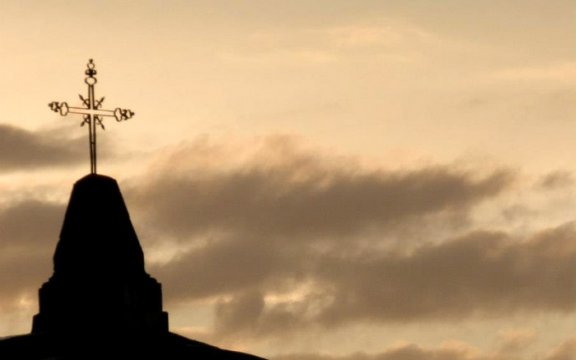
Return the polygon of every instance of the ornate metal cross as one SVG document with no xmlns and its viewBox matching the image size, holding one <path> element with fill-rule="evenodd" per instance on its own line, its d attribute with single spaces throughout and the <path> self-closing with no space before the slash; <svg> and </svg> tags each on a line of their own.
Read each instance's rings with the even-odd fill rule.
<svg viewBox="0 0 576 360">
<path fill-rule="evenodd" d="M 79 96 L 85 107 L 71 107 L 65 102 L 52 102 L 48 105 L 54 112 L 59 112 L 63 117 L 70 113 L 83 115 L 83 120 L 80 126 L 88 125 L 89 131 L 90 160 L 91 166 L 91 173 L 96 175 L 97 163 L 96 140 L 96 129 L 98 124 L 104 131 L 103 117 L 114 117 L 118 122 L 127 120 L 133 117 L 135 113 L 127 109 L 116 108 L 115 110 L 104 110 L 100 108 L 105 98 L 103 97 L 97 101 L 95 97 L 94 87 L 97 82 L 95 65 L 92 59 L 90 59 L 85 72 L 87 76 L 84 81 L 88 86 L 88 98 L 84 98 L 81 94 Z"/>
</svg>

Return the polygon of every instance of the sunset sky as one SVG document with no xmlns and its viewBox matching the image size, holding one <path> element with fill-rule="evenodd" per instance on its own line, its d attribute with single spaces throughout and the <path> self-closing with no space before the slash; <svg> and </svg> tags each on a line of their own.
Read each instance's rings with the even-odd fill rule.
<svg viewBox="0 0 576 360">
<path fill-rule="evenodd" d="M 212 344 L 282 360 L 574 360 L 576 345 L 576 2 L 572 0 L 343 0 L 29 1 L 1 0 L 0 9 L 0 337 L 29 332 L 37 306 L 37 289 L 52 275 L 52 257 L 73 183 L 89 172 L 87 130 L 78 114 L 62 117 L 47 108 L 50 101 L 66 101 L 72 106 L 81 106 L 78 94 L 86 95 L 84 69 L 92 57 L 98 70 L 96 96 L 105 96 L 104 109 L 129 108 L 137 114 L 127 122 L 105 119 L 106 131 L 99 131 L 99 172 L 117 178 L 145 253 L 148 272 L 162 283 L 172 331 Z"/>
</svg>

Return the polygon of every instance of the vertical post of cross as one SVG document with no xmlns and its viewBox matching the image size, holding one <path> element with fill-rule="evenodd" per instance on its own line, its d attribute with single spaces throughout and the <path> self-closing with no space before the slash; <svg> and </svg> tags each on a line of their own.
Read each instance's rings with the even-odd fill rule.
<svg viewBox="0 0 576 360">
<path fill-rule="evenodd" d="M 91 171 L 92 175 L 97 173 L 97 160 L 96 137 L 96 119 L 97 115 L 90 113 L 85 115 L 85 120 L 87 120 L 89 128 L 89 139 Z M 97 73 L 95 69 L 95 64 L 91 58 L 87 66 L 85 82 L 88 86 L 88 104 L 86 104 L 89 110 L 95 110 L 95 101 L 94 86 L 98 80 L 94 77 Z"/>
</svg>

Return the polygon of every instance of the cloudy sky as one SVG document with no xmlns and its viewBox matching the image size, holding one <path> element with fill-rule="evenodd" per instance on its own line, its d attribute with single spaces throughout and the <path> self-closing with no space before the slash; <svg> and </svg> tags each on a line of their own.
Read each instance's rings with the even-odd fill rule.
<svg viewBox="0 0 576 360">
<path fill-rule="evenodd" d="M 89 57 L 94 59 L 98 72 L 97 96 L 106 96 L 104 108 L 127 107 L 137 112 L 135 118 L 121 124 L 106 118 L 106 131 L 99 133 L 99 172 L 117 178 L 146 254 L 147 270 L 162 283 L 172 331 L 203 341 L 280 360 L 570 360 L 576 353 L 576 20 L 576 3 L 571 0 L 353 0 L 23 1 L 2 0 L 0 8 L 0 336 L 29 332 L 37 306 L 37 288 L 52 275 L 51 260 L 72 184 L 89 171 L 87 134 L 79 116 L 62 117 L 47 108 L 50 101 L 67 101 L 72 107 L 81 105 L 78 94 L 86 95 L 83 72 Z"/>
</svg>

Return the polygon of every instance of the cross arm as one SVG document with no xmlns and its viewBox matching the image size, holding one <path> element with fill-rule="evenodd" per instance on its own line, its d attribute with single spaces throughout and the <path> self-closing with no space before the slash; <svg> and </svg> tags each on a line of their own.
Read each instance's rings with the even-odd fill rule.
<svg viewBox="0 0 576 360">
<path fill-rule="evenodd" d="M 77 107 L 71 107 L 65 102 L 50 102 L 49 107 L 55 112 L 59 112 L 62 116 L 66 116 L 68 113 L 75 114 L 90 115 L 94 116 L 107 117 L 114 117 L 118 121 L 128 120 L 128 119 L 132 118 L 135 114 L 132 110 L 126 109 L 117 108 L 113 110 L 92 109 Z"/>
</svg>

